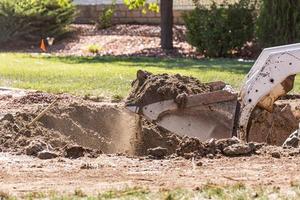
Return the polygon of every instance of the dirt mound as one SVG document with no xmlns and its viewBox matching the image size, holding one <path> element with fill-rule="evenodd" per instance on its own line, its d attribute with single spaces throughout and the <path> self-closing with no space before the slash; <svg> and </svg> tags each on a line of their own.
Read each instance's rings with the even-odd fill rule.
<svg viewBox="0 0 300 200">
<path fill-rule="evenodd" d="M 176 154 L 183 157 L 188 158 L 198 158 L 207 157 L 212 158 L 221 156 L 225 155 L 226 156 L 242 156 L 254 154 L 256 150 L 257 150 L 263 145 L 256 143 L 242 143 L 239 139 L 235 137 L 226 139 L 222 139 L 218 140 L 212 139 L 205 142 L 201 142 L 198 138 L 193 138 L 185 137 L 181 142 L 176 150 Z"/>
<path fill-rule="evenodd" d="M 0 94 L 0 103 L 1 107 L 0 114 L 0 151 L 31 155 L 43 159 L 55 158 L 61 156 L 72 158 L 77 158 L 83 156 L 95 157 L 102 153 L 123 153 L 133 155 L 144 156 L 146 155 L 155 158 L 162 158 L 170 156 L 181 156 L 185 158 L 200 158 L 204 157 L 215 158 L 222 156 L 246 156 L 254 154 L 267 154 L 276 157 L 298 155 L 300 151 L 296 148 L 286 149 L 279 147 L 272 147 L 256 143 L 243 144 L 236 138 L 232 138 L 220 140 L 211 139 L 211 140 L 204 142 L 196 138 L 184 137 L 174 134 L 138 116 L 128 112 L 122 104 L 100 102 L 96 102 L 68 95 L 55 95 L 36 92 L 25 93 L 21 95 L 13 95 L 10 93 Z M 271 118 L 266 121 L 266 117 L 258 116 L 256 120 L 262 120 L 254 123 L 254 128 L 259 136 L 266 134 L 270 121 L 275 120 L 272 133 L 268 142 L 279 141 L 272 138 L 284 138 L 275 130 L 276 126 L 280 132 L 284 130 L 279 127 L 293 127 L 298 121 L 293 120 L 294 113 L 291 108 L 282 105 L 277 107 L 274 115 L 279 114 L 283 117 L 281 121 L 277 121 L 268 114 L 260 114 Z M 176 86 L 169 85 L 166 90 L 166 96 L 159 95 L 152 99 L 154 103 L 158 98 L 174 97 L 182 92 L 193 92 L 190 85 L 182 90 Z M 41 119 L 28 128 L 28 124 L 51 103 L 58 98 L 60 99 Z M 207 89 L 212 90 L 211 86 L 204 85 L 202 88 L 200 84 L 196 92 L 204 91 Z M 148 102 L 139 101 L 141 96 L 137 95 L 135 99 L 141 105 Z M 152 89 L 149 89 L 140 94 L 144 95 L 151 94 Z M 256 137 L 255 141 L 262 142 L 266 142 L 265 140 L 259 141 Z M 174 91 L 169 91 L 170 88 L 175 88 Z M 178 78 L 175 80 L 182 80 Z"/>
<path fill-rule="evenodd" d="M 37 103 L 49 103 L 53 102 L 56 97 L 53 95 L 45 93 L 35 92 L 31 92 L 33 93 L 29 93 L 24 96 L 20 98 L 14 99 L 14 103 L 26 104 Z"/>
<path fill-rule="evenodd" d="M 212 88 L 210 85 L 201 83 L 200 81 L 193 77 L 183 76 L 178 74 L 174 75 L 162 74 L 155 75 L 149 72 L 140 70 L 137 73 L 137 78 L 133 81 L 132 86 L 132 90 L 127 99 L 126 102 L 127 105 L 143 106 L 149 104 L 165 100 L 175 99 L 180 103 L 182 95 L 189 95 L 208 92 L 212 90 Z"/>
<path fill-rule="evenodd" d="M 139 70 L 137 73 L 137 77 L 132 84 L 132 90 L 126 101 L 126 105 L 132 105 L 140 107 L 153 103 L 165 100 L 174 99 L 179 106 L 184 105 L 186 96 L 188 95 L 202 93 L 219 90 L 225 87 L 225 84 L 221 82 L 203 83 L 192 77 L 182 76 L 178 74 L 174 75 L 162 74 L 155 75 L 146 71 Z M 292 100 L 297 101 L 297 95 L 287 95 L 286 97 L 282 97 L 280 101 L 278 101 L 274 107 L 274 111 L 271 113 L 267 111 L 257 109 L 253 118 L 248 140 L 250 141 L 266 143 L 272 145 L 282 145 L 289 135 L 298 128 L 298 124 L 300 120 L 299 103 L 293 103 L 298 106 L 290 106 Z"/>
<path fill-rule="evenodd" d="M 51 152 L 55 152 L 57 155 L 70 157 L 68 152 L 76 145 L 81 146 L 81 152 L 77 155 L 94 155 L 101 152 L 108 153 L 124 152 L 132 155 L 134 145 L 131 144 L 132 135 L 135 135 L 135 117 L 127 113 L 120 105 L 107 103 L 97 103 L 66 95 L 54 95 L 37 92 L 32 92 L 23 96 L 3 98 L 1 102 L 2 108 L 0 118 L 0 150 L 7 152 L 15 152 L 21 154 L 25 153 L 29 155 L 38 156 L 38 153 L 44 151 L 51 151 L 41 155 L 49 157 Z M 28 128 L 28 124 L 53 101 L 58 98 L 60 99 L 41 119 Z"/>
<path fill-rule="evenodd" d="M 148 149 L 154 148 L 160 146 L 167 149 L 167 155 L 173 154 L 181 140 L 180 137 L 158 127 L 145 120 L 139 120 L 139 117 L 127 111 L 122 104 L 100 102 L 96 102 L 66 95 L 55 95 L 36 92 L 31 92 L 21 96 L 9 97 L 1 99 L 2 111 L 2 117 L 0 114 L 0 149 L 4 152 L 13 152 L 19 154 L 25 154 L 42 158 L 54 158 L 58 156 L 62 156 L 70 158 L 77 158 L 85 155 L 94 157 L 101 153 L 123 153 L 131 155 L 147 155 Z M 57 98 L 60 99 L 41 119 L 28 128 L 28 124 L 51 103 Z"/>
<path fill-rule="evenodd" d="M 135 143 L 135 147 L 136 155 L 141 155 L 139 156 L 147 155 L 150 149 L 156 148 L 158 147 L 166 149 L 166 155 L 170 155 L 175 153 L 179 145 L 182 140 L 182 137 L 162 128 L 144 119 L 140 118 L 140 129 L 137 133 Z"/>
<path fill-rule="evenodd" d="M 271 113 L 267 111 L 258 109 L 254 112 L 254 116 L 252 121 L 248 140 L 250 141 L 263 142 L 272 145 L 282 145 L 287 138 L 288 138 L 291 133 L 298 129 L 299 119 L 295 115 L 293 109 L 290 104 L 285 103 L 281 103 L 274 106 L 274 111 Z"/>
<path fill-rule="evenodd" d="M 197 138 L 185 137 L 180 137 L 174 134 L 164 131 L 162 135 L 158 132 L 155 132 L 148 129 L 148 133 L 146 132 L 143 133 L 143 139 L 145 142 L 140 147 L 144 148 L 140 155 L 148 155 L 150 158 L 159 159 L 170 157 L 177 157 L 179 156 L 188 159 L 199 159 L 204 158 L 217 159 L 223 157 L 236 157 L 256 155 L 257 156 L 265 156 L 277 158 L 285 157 L 298 156 L 300 155 L 299 148 L 283 148 L 280 146 L 271 146 L 264 143 L 253 142 L 245 143 L 240 140 L 236 137 L 216 140 L 217 139 L 211 139 L 207 141 L 202 141 Z M 148 143 L 145 141 L 150 141 Z"/>
</svg>

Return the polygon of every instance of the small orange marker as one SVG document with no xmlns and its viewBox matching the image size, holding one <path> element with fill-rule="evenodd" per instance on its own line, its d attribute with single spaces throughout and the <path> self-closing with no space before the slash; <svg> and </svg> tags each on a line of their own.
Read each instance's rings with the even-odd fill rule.
<svg viewBox="0 0 300 200">
<path fill-rule="evenodd" d="M 45 52 L 47 51 L 47 50 L 44 40 L 44 39 L 41 40 L 40 49 Z"/>
</svg>

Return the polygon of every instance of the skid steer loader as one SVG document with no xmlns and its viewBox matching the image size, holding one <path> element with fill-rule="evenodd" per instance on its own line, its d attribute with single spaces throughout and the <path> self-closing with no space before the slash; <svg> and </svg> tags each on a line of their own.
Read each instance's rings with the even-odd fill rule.
<svg viewBox="0 0 300 200">
<path fill-rule="evenodd" d="M 257 106 L 272 113 L 274 103 L 278 98 L 286 94 L 293 88 L 295 75 L 300 72 L 300 43 L 296 44 L 275 47 L 264 49 L 247 75 L 241 89 L 239 94 L 233 92 L 226 87 L 221 90 L 200 94 L 188 96 L 184 108 L 178 107 L 177 103 L 173 100 L 168 100 L 157 102 L 141 107 L 131 105 L 126 108 L 143 116 L 158 125 L 170 131 L 180 135 L 185 135 L 198 138 L 204 141 L 211 138 L 219 139 L 228 137 L 237 136 L 246 142 L 248 135 L 252 113 Z"/>
</svg>

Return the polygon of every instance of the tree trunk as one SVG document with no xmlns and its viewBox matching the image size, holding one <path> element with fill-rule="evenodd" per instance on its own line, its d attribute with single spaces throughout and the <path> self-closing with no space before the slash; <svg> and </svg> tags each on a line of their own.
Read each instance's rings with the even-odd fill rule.
<svg viewBox="0 0 300 200">
<path fill-rule="evenodd" d="M 160 0 L 160 5 L 161 23 L 161 45 L 162 49 L 164 49 L 168 50 L 173 48 L 173 29 L 172 31 L 173 25 L 173 0 Z"/>
</svg>

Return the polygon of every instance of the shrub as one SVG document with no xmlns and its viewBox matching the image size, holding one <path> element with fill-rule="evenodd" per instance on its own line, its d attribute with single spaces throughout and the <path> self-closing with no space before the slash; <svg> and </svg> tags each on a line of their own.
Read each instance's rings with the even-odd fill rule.
<svg viewBox="0 0 300 200">
<path fill-rule="evenodd" d="M 88 52 L 94 54 L 98 54 L 99 52 L 99 50 L 100 52 L 102 48 L 95 44 L 91 45 L 88 47 Z"/>
<path fill-rule="evenodd" d="M 239 51 L 246 42 L 252 40 L 254 36 L 254 6 L 250 5 L 249 0 L 242 0 L 237 3 L 217 6 L 217 5 L 214 1 L 209 9 L 196 2 L 196 7 L 193 11 L 184 14 L 183 18 L 185 22 L 188 31 L 187 34 L 187 39 L 190 44 L 196 47 L 199 52 L 201 52 L 207 56 L 214 57 L 225 57 L 233 54 L 237 51 Z"/>
<path fill-rule="evenodd" d="M 108 28 L 112 26 L 112 19 L 114 15 L 115 11 L 115 1 L 113 1 L 113 3 L 109 6 L 104 9 L 103 12 L 101 12 L 99 16 L 99 20 L 97 24 L 98 29 L 103 29 Z"/>
<path fill-rule="evenodd" d="M 259 43 L 263 47 L 267 47 L 279 45 L 300 42 L 300 1 L 290 0 L 261 0 L 261 4 L 259 16 L 257 23 L 257 34 Z"/>
<path fill-rule="evenodd" d="M 67 32 L 67 25 L 73 22 L 75 15 L 75 7 L 70 0 L 0 0 L 0 42 L 3 42 L 14 39 L 35 40 L 42 38 L 51 37 L 58 38 Z"/>
</svg>

